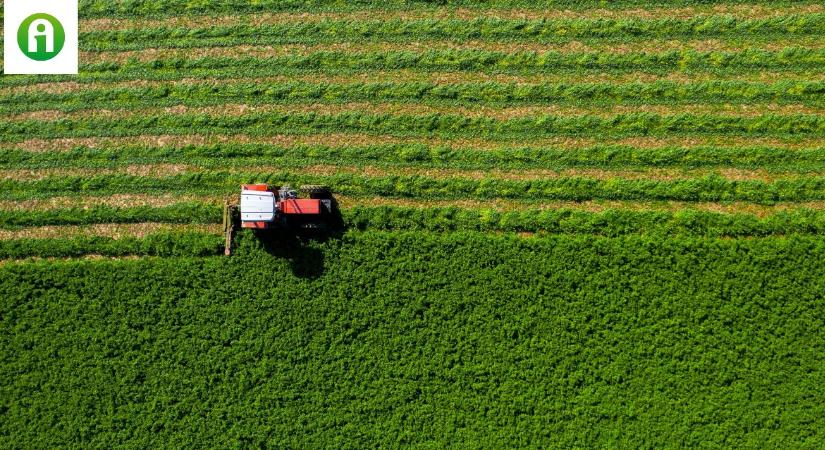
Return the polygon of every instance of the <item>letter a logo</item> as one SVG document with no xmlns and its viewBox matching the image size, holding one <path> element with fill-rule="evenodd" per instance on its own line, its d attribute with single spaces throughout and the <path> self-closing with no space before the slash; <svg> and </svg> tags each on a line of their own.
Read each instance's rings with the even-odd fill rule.
<svg viewBox="0 0 825 450">
<path fill-rule="evenodd" d="M 3 73 L 8 74 L 76 74 L 78 69 L 78 37 L 77 0 L 4 0 L 4 62 Z"/>
<path fill-rule="evenodd" d="M 44 61 L 54 58 L 62 49 L 65 42 L 65 32 L 61 23 L 51 15 L 43 13 L 38 13 L 30 16 L 22 22 L 18 31 L 18 44 L 22 52 L 28 57 L 37 61 Z"/>
</svg>

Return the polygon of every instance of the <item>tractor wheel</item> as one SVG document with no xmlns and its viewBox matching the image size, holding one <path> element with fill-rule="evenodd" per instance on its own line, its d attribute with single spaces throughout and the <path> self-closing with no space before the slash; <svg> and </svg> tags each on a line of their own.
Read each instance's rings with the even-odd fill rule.
<svg viewBox="0 0 825 450">
<path fill-rule="evenodd" d="M 309 194 L 310 198 L 316 199 L 317 198 L 321 199 L 329 197 L 330 193 L 328 187 L 320 185 L 303 185 L 299 188 L 301 192 Z"/>
</svg>

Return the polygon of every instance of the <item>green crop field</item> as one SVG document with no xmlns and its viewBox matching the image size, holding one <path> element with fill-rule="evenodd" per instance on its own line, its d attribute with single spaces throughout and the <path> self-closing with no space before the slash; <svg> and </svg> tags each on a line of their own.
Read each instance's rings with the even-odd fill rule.
<svg viewBox="0 0 825 450">
<path fill-rule="evenodd" d="M 715 0 L 537 0 L 336 2 L 323 0 L 80 0 L 79 75 L 0 75 L 0 447 L 285 448 L 455 447 L 460 448 L 824 448 L 825 437 L 825 5 L 817 1 Z M 223 206 L 246 183 L 329 185 L 341 210 L 336 228 L 318 236 L 238 233 L 231 258 L 224 255 Z"/>
</svg>

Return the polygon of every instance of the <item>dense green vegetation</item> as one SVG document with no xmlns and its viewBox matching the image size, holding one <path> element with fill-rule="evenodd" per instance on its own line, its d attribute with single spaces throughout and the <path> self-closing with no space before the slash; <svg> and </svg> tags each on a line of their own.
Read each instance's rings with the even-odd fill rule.
<svg viewBox="0 0 825 450">
<path fill-rule="evenodd" d="M 825 245 L 821 238 L 722 240 L 569 237 L 519 238 L 511 235 L 391 233 L 349 233 L 340 240 L 275 246 L 268 252 L 257 241 L 243 240 L 238 256 L 8 265 L 0 267 L 0 413 L 0 445 L 67 446 L 251 446 L 296 447 L 332 445 L 341 448 L 378 446 L 611 447 L 821 447 L 823 421 L 823 305 Z"/>
</svg>

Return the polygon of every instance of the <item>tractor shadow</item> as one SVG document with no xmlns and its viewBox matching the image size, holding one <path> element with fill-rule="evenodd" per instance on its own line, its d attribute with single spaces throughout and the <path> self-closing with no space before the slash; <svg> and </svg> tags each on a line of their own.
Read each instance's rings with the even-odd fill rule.
<svg viewBox="0 0 825 450">
<path fill-rule="evenodd" d="M 327 216 L 326 227 L 319 229 L 305 229 L 299 228 L 264 230 L 252 230 L 254 236 L 268 254 L 275 258 L 288 260 L 292 274 L 299 278 L 314 279 L 323 275 L 324 271 L 325 254 L 318 244 L 340 239 L 346 230 L 337 202 L 331 196 L 332 204 L 332 212 Z"/>
</svg>

